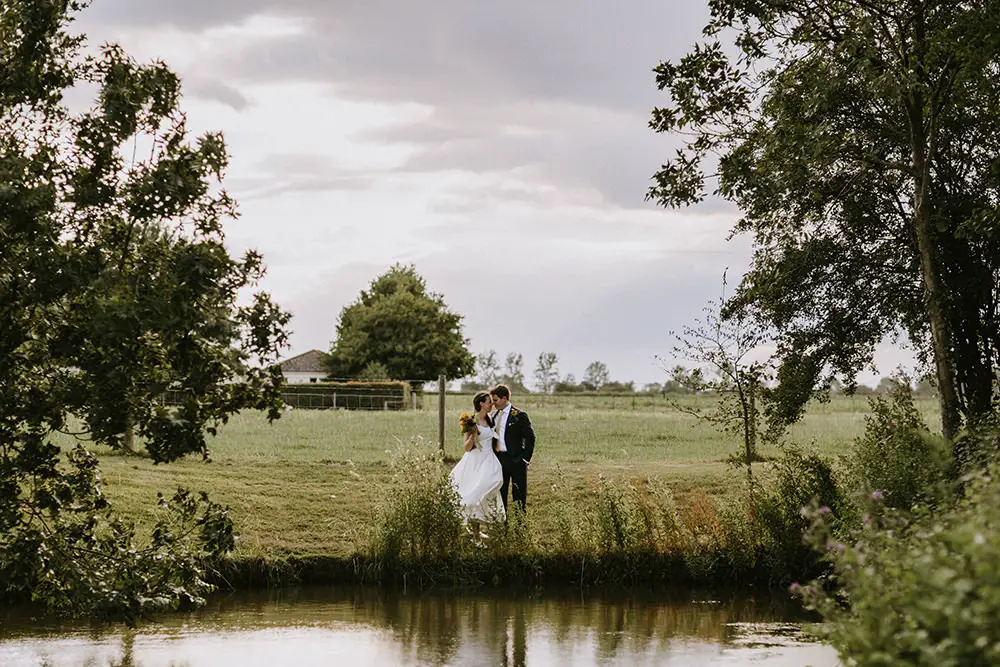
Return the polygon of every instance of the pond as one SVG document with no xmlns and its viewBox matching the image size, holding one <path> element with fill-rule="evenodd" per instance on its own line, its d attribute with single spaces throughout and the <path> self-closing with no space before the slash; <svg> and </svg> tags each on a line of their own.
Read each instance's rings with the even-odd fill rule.
<svg viewBox="0 0 1000 667">
<path fill-rule="evenodd" d="M 496 665 L 526 667 L 610 665 L 832 667 L 840 665 L 832 648 L 812 641 L 801 629 L 810 619 L 786 596 L 768 594 L 735 598 L 694 593 L 652 596 L 629 594 L 588 595 L 577 592 L 519 594 L 449 591 L 416 593 L 323 587 L 218 596 L 196 613 L 163 616 L 129 631 L 124 627 L 34 620 L 24 612 L 0 611 L 0 665 L 7 667 L 245 667 L 291 665 L 295 667 L 373 665 Z"/>
</svg>

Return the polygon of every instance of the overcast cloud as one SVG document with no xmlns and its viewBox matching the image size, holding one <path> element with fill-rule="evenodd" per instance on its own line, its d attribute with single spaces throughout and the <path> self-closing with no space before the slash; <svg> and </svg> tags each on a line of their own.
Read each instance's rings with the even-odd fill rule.
<svg viewBox="0 0 1000 667">
<path fill-rule="evenodd" d="M 690 0 L 510 0 L 503 2 L 369 0 L 95 0 L 77 24 L 96 42 L 118 41 L 138 59 L 164 58 L 182 77 L 191 128 L 224 131 L 233 157 L 227 185 L 241 203 L 241 218 L 227 234 L 233 250 L 258 247 L 270 268 L 264 285 L 294 316 L 291 354 L 329 346 L 339 311 L 392 262 L 411 263 L 464 319 L 474 351 L 522 352 L 529 372 L 542 349 L 558 352 L 561 372 L 581 376 L 588 361 L 605 360 L 615 380 L 662 381 L 654 355 L 668 355 L 673 344 L 668 333 L 692 321 L 718 291 L 723 270 L 739 276 L 750 257 L 747 240 L 725 241 L 738 212 L 715 200 L 686 211 L 662 211 L 643 201 L 650 177 L 674 144 L 646 128 L 650 109 L 660 101 L 651 70 L 660 60 L 680 57 L 699 38 L 707 3 Z M 482 286 L 487 275 L 496 287 L 487 295 Z"/>
</svg>

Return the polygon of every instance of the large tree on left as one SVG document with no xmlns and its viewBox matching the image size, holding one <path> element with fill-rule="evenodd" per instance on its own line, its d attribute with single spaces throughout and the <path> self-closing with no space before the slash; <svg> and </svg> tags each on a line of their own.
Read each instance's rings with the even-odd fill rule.
<svg viewBox="0 0 1000 667">
<path fill-rule="evenodd" d="M 235 204 L 220 186 L 228 155 L 220 134 L 189 138 L 180 106 L 180 80 L 161 62 L 140 66 L 116 46 L 105 46 L 98 57 L 82 57 L 83 37 L 69 34 L 68 24 L 87 3 L 70 0 L 5 0 L 0 6 L 0 419 L 0 599 L 31 597 L 58 610 L 135 616 L 151 610 L 198 600 L 205 591 L 204 562 L 232 547 L 232 528 L 224 508 L 184 492 L 162 502 L 161 517 L 149 541 L 141 542 L 130 526 L 114 517 L 102 495 L 96 460 L 87 447 L 92 442 L 122 448 L 134 432 L 155 462 L 168 462 L 192 452 L 206 454 L 206 435 L 240 408 L 267 409 L 273 419 L 280 414 L 278 352 L 285 343 L 288 317 L 263 293 L 239 299 L 263 273 L 260 257 L 253 251 L 236 260 L 225 249 L 222 223 L 235 216 Z M 63 101 L 64 92 L 75 86 L 98 91 L 91 109 L 75 114 Z M 81 443 L 65 452 L 51 442 L 57 432 L 74 432 Z M 168 389 L 180 404 L 167 406 L 161 401 Z"/>
</svg>

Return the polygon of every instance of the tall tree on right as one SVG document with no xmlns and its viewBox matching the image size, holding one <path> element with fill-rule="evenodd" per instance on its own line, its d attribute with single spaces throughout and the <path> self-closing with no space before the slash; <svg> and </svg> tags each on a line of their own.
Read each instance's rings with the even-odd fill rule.
<svg viewBox="0 0 1000 667">
<path fill-rule="evenodd" d="M 671 95 L 667 107 L 654 109 L 650 125 L 655 131 L 676 134 L 682 147 L 655 175 L 647 197 L 672 208 L 694 203 L 706 196 L 708 173 L 713 173 L 714 193 L 737 204 L 743 213 L 733 232 L 753 234 L 755 246 L 753 265 L 726 306 L 726 315 L 751 315 L 778 332 L 779 398 L 790 421 L 798 418 L 808 398 L 837 376 L 853 384 L 859 371 L 871 364 L 876 346 L 887 337 L 905 334 L 935 373 L 945 436 L 953 439 L 962 426 L 992 411 L 995 372 L 1000 361 L 1000 132 L 1000 0 L 936 0 L 713 0 L 704 41 L 677 62 L 664 62 L 655 69 L 658 87 Z"/>
</svg>

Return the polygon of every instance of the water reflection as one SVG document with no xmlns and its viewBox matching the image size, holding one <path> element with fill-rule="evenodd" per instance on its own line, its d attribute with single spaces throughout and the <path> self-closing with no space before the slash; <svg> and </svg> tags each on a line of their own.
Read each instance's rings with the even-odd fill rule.
<svg viewBox="0 0 1000 667">
<path fill-rule="evenodd" d="M 689 593 L 668 599 L 630 595 L 593 597 L 574 594 L 514 595 L 448 592 L 408 595 L 374 589 L 324 589 L 293 590 L 216 598 L 210 606 L 194 614 L 165 616 L 130 633 L 114 627 L 73 624 L 40 623 L 17 613 L 0 614 L 0 665 L 15 667 L 195 667 L 222 665 L 247 666 L 289 664 L 299 667 L 364 664 L 421 665 L 502 665 L 506 667 L 543 667 L 549 665 L 807 665 L 826 667 L 838 664 L 829 648 L 807 642 L 799 630 L 802 613 L 789 601 L 780 597 L 721 599 Z"/>
</svg>

